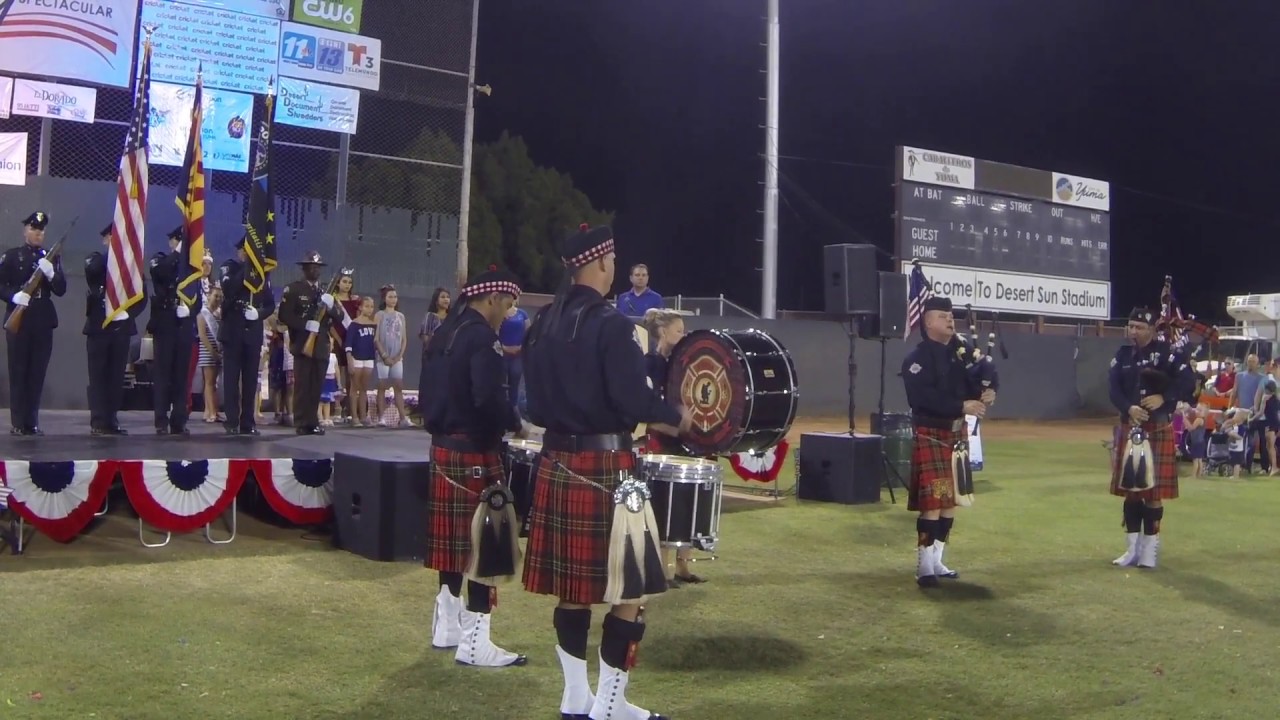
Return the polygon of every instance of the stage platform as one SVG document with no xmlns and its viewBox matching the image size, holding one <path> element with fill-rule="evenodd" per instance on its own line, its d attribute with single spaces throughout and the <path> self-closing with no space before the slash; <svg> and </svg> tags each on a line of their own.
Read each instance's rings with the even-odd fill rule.
<svg viewBox="0 0 1280 720">
<path fill-rule="evenodd" d="M 258 425 L 261 435 L 254 437 L 226 435 L 221 423 L 207 423 L 197 414 L 189 424 L 190 436 L 157 436 L 154 431 L 153 415 L 149 412 L 124 412 L 119 417 L 123 428 L 130 433 L 126 436 L 90 436 L 88 411 L 41 411 L 42 436 L 24 436 L 0 435 L 0 460 L 51 462 L 71 460 L 153 460 L 174 461 L 215 458 L 230 459 L 331 459 L 339 452 L 398 461 L 427 460 L 430 452 L 430 437 L 422 428 L 344 427 L 327 428 L 324 436 L 297 436 L 293 428 L 270 424 L 271 415 Z"/>
</svg>

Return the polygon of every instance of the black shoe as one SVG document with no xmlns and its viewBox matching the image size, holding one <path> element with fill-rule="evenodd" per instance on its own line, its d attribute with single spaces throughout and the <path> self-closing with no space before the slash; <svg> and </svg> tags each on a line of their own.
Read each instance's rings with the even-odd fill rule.
<svg viewBox="0 0 1280 720">
<path fill-rule="evenodd" d="M 20 436 L 25 435 L 25 431 L 23 429 L 16 426 L 12 426 L 10 433 L 11 435 Z"/>
<path fill-rule="evenodd" d="M 698 584 L 706 582 L 703 578 L 691 573 L 687 575 L 677 575 L 673 578 L 683 584 Z"/>
<path fill-rule="evenodd" d="M 127 430 L 117 425 L 106 430 L 107 434 L 119 436 L 126 436 L 129 434 Z"/>
<path fill-rule="evenodd" d="M 239 428 L 234 426 L 224 424 L 224 429 L 227 435 L 235 436 L 241 434 Z"/>
<path fill-rule="evenodd" d="M 24 434 L 28 435 L 37 436 L 41 436 L 45 433 L 37 426 L 30 426 L 24 429 Z"/>
<path fill-rule="evenodd" d="M 169 429 L 170 434 L 177 435 L 189 436 L 191 434 L 189 429 L 185 426 L 174 426 Z"/>
<path fill-rule="evenodd" d="M 107 435 L 108 431 L 101 428 L 92 427 L 90 431 L 91 436 L 97 437 Z"/>
<path fill-rule="evenodd" d="M 257 436 L 261 435 L 260 431 L 253 426 L 246 428 L 240 428 L 238 434 L 242 435 L 253 436 Z"/>
<path fill-rule="evenodd" d="M 170 431 L 167 427 L 155 427 L 155 434 L 159 436 L 163 436 L 168 435 Z"/>
<path fill-rule="evenodd" d="M 296 434 L 301 436 L 308 435 L 324 435 L 325 431 L 321 426 L 312 426 L 300 427 L 295 430 Z"/>
</svg>

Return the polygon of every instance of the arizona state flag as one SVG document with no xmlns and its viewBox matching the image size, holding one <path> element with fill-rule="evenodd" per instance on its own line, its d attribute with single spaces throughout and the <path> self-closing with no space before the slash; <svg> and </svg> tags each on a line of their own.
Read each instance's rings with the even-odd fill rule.
<svg viewBox="0 0 1280 720">
<path fill-rule="evenodd" d="M 178 295 L 189 308 L 195 305 L 197 294 L 186 289 L 191 285 L 198 282 L 202 275 L 202 264 L 205 248 L 204 216 L 205 212 L 205 174 L 202 156 L 202 124 L 203 114 L 202 69 L 198 70 L 191 127 L 184 161 L 183 184 L 179 189 L 176 202 L 183 216 L 185 237 L 183 245 L 190 270 L 188 276 L 181 280 L 178 287 Z"/>
<path fill-rule="evenodd" d="M 258 133 L 255 160 L 253 166 L 244 247 L 250 267 L 245 276 L 245 285 L 251 292 L 260 292 L 265 285 L 267 276 L 277 265 L 274 193 L 271 181 L 271 136 L 274 113 L 275 92 L 273 83 L 269 86 L 266 101 L 266 111 Z"/>
</svg>

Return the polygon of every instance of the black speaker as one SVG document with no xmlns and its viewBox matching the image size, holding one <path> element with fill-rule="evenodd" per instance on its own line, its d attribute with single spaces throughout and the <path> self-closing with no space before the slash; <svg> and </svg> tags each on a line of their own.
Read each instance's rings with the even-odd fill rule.
<svg viewBox="0 0 1280 720">
<path fill-rule="evenodd" d="M 902 339 L 905 334 L 908 314 L 907 308 L 909 276 L 898 273 L 882 271 L 878 273 L 878 311 L 876 315 L 863 317 L 859 325 L 859 336 L 865 339 Z"/>
<path fill-rule="evenodd" d="M 825 310 L 828 314 L 847 315 L 875 315 L 879 309 L 876 247 L 872 245 L 842 244 L 824 246 L 824 292 Z"/>
<path fill-rule="evenodd" d="M 333 476 L 333 502 L 335 517 L 334 546 L 372 560 L 422 562 L 425 549 L 425 527 L 431 462 L 424 459 L 411 459 L 407 456 L 390 459 L 383 459 L 358 454 L 339 452 L 334 455 Z"/>
<path fill-rule="evenodd" d="M 877 435 L 838 433 L 802 433 L 798 458 L 797 495 L 799 499 L 846 504 L 867 504 L 880 502 L 881 487 L 886 479 L 881 453 L 883 438 Z"/>
</svg>

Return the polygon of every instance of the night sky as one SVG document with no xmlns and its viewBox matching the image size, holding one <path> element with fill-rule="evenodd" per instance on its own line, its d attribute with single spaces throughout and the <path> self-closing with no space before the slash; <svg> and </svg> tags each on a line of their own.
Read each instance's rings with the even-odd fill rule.
<svg viewBox="0 0 1280 720">
<path fill-rule="evenodd" d="M 834 243 L 869 242 L 892 251 L 894 146 L 904 144 L 1106 180 L 1112 184 L 1112 314 L 1122 317 L 1134 303 L 1156 304 L 1164 274 L 1171 274 L 1185 311 L 1225 319 L 1225 295 L 1280 290 L 1276 191 L 1280 189 L 1280 144 L 1277 140 L 1280 2 L 1231 0 L 1185 9 L 1161 2 L 982 0 L 782 0 L 781 146 L 781 174 L 778 309 L 821 310 L 821 246 Z M 666 295 L 726 296 L 758 310 L 763 162 L 765 0 L 481 0 L 477 83 L 493 85 L 493 96 L 477 98 L 476 140 L 493 140 L 504 128 L 525 138 L 537 163 L 568 172 L 598 207 L 618 212 L 619 267 L 649 263 L 655 289 Z"/>
</svg>

